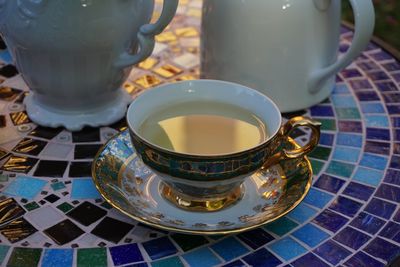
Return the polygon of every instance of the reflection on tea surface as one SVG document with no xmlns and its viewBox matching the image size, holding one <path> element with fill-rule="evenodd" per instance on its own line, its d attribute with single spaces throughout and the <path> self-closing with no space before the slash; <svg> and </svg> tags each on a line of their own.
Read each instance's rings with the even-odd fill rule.
<svg viewBox="0 0 400 267">
<path fill-rule="evenodd" d="M 139 129 L 139 134 L 151 143 L 167 149 L 182 153 L 205 155 L 225 154 L 245 150 L 255 146 L 262 142 L 268 138 L 268 134 L 266 126 L 258 117 L 247 110 L 234 105 L 210 101 L 197 101 L 195 102 L 186 102 L 161 108 L 156 111 L 147 118 L 141 125 Z"/>
</svg>

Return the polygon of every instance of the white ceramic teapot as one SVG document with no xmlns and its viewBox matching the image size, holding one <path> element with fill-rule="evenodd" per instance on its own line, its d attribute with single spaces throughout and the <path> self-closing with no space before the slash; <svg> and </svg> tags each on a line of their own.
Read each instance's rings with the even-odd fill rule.
<svg viewBox="0 0 400 267">
<path fill-rule="evenodd" d="M 150 55 L 154 47 L 154 36 L 162 31 L 173 18 L 178 4 L 178 0 L 165 0 L 161 16 L 155 24 L 149 24 L 154 7 L 154 0 L 0 0 L 0 30 L 21 74 L 32 91 L 25 100 L 28 115 L 33 121 L 41 125 L 54 127 L 63 126 L 70 130 L 80 130 L 84 125 L 95 126 L 110 124 L 122 118 L 131 99 L 120 87 L 129 73 L 132 66 Z"/>
<path fill-rule="evenodd" d="M 374 28 L 374 12 L 372 0 L 350 0 L 355 16 L 355 33 L 352 44 L 347 53 L 341 58 L 337 60 L 337 53 L 339 45 L 341 14 L 341 0 L 204 0 L 202 26 L 201 57 L 201 68 L 202 78 L 226 80 L 243 84 L 258 90 L 270 97 L 276 102 L 283 113 L 307 108 L 327 98 L 333 90 L 335 79 L 335 74 L 350 63 L 367 45 Z"/>
</svg>

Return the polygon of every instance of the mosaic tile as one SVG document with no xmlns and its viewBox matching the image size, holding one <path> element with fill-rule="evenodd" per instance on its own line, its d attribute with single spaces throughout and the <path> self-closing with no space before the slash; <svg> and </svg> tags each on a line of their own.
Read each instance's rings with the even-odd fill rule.
<svg viewBox="0 0 400 267">
<path fill-rule="evenodd" d="M 313 221 L 316 224 L 332 232 L 336 232 L 344 226 L 348 221 L 348 219 L 341 215 L 337 213 L 330 210 L 325 210 L 319 214 Z"/>
<path fill-rule="evenodd" d="M 384 92 L 392 91 L 396 91 L 398 90 L 398 86 L 394 83 L 391 81 L 387 81 L 383 82 L 376 82 L 375 84 L 378 88 L 379 91 Z"/>
<path fill-rule="evenodd" d="M 89 144 L 91 145 L 76 145 L 75 147 L 74 154 L 74 158 L 77 159 L 93 159 L 96 154 L 101 147 L 102 146 L 101 144 L 97 144 L 93 145 Z"/>
<path fill-rule="evenodd" d="M 311 188 L 304 200 L 304 202 L 308 204 L 319 208 L 323 208 L 327 203 L 329 203 L 333 196 L 329 194 L 319 190 L 315 188 Z"/>
<path fill-rule="evenodd" d="M 378 103 L 371 103 L 365 102 L 360 104 L 362 112 L 366 114 L 381 113 L 385 113 L 385 110 L 382 104 Z"/>
<path fill-rule="evenodd" d="M 154 75 L 145 75 L 135 80 L 135 83 L 143 87 L 144 88 L 148 88 L 153 87 L 160 84 L 162 82 L 161 79 Z"/>
<path fill-rule="evenodd" d="M 0 115 L 0 128 L 5 128 L 7 125 L 6 117 L 4 115 Z M 0 109 L 1 111 L 1 107 Z"/>
<path fill-rule="evenodd" d="M 374 169 L 380 170 L 384 170 L 386 167 L 388 160 L 386 157 L 370 154 L 365 153 L 362 157 L 362 158 L 359 164 L 362 166 L 368 167 Z"/>
<path fill-rule="evenodd" d="M 360 119 L 361 117 L 361 116 L 357 108 L 336 108 L 335 110 L 337 115 L 339 119 Z"/>
<path fill-rule="evenodd" d="M 381 184 L 378 189 L 375 195 L 376 196 L 385 199 L 390 200 L 396 202 L 400 202 L 400 188 L 391 185 L 385 184 Z"/>
<path fill-rule="evenodd" d="M 330 240 L 317 247 L 313 252 L 318 255 L 325 260 L 334 265 L 336 265 L 340 263 L 351 254 L 351 252 L 337 243 Z"/>
<path fill-rule="evenodd" d="M 374 81 L 385 80 L 389 80 L 390 78 L 385 72 L 381 71 L 378 71 L 374 72 L 368 72 L 367 75 L 370 78 Z"/>
<path fill-rule="evenodd" d="M 23 215 L 25 211 L 13 198 L 9 198 L 1 201 L 0 202 L 0 225 L 4 224 Z"/>
<path fill-rule="evenodd" d="M 346 84 L 336 84 L 336 85 L 333 91 L 333 95 L 340 94 L 347 94 L 349 93 L 349 89 Z M 333 102 L 334 102 L 336 106 L 336 103 L 337 101 L 334 100 Z"/>
<path fill-rule="evenodd" d="M 353 177 L 353 180 L 359 181 L 370 185 L 373 186 L 377 186 L 380 182 L 383 176 L 383 173 L 380 171 L 366 168 L 362 167 L 358 167 Z"/>
<path fill-rule="evenodd" d="M 390 168 L 400 169 L 400 157 L 398 156 L 392 156 L 390 163 Z"/>
<path fill-rule="evenodd" d="M 73 222 L 68 219 L 67 219 L 63 221 L 43 231 L 43 232 L 59 245 L 63 245 L 70 242 L 74 240 L 80 236 L 85 232 L 73 223 Z"/>
<path fill-rule="evenodd" d="M 357 162 L 360 154 L 360 149 L 356 149 L 342 146 L 336 146 L 333 155 L 332 159 L 338 160 L 355 163 Z"/>
<path fill-rule="evenodd" d="M 13 250 L 7 264 L 8 267 L 29 267 L 38 266 L 42 251 L 42 249 L 36 248 L 27 248 L 17 247 L 13 249 Z"/>
<path fill-rule="evenodd" d="M 61 198 L 57 196 L 58 195 L 52 194 L 47 196 L 43 199 L 50 203 L 53 203 L 59 200 Z"/>
<path fill-rule="evenodd" d="M 290 237 L 286 237 L 284 238 L 279 240 L 268 246 L 269 249 L 271 250 L 276 254 L 285 260 L 288 261 L 303 254 L 307 252 L 307 250 L 296 241 L 294 240 Z"/>
<path fill-rule="evenodd" d="M 341 132 L 349 132 L 362 133 L 362 131 L 363 127 L 361 122 L 359 121 L 338 121 L 338 125 L 340 133 Z"/>
<path fill-rule="evenodd" d="M 388 63 L 382 64 L 382 65 L 386 70 L 391 71 L 396 71 L 400 69 L 400 65 L 399 62 L 390 62 Z"/>
<path fill-rule="evenodd" d="M 10 113 L 10 116 L 11 120 L 15 126 L 17 126 L 29 123 L 31 122 L 26 112 L 24 111 L 19 111 L 21 112 Z"/>
<path fill-rule="evenodd" d="M 396 92 L 387 92 L 383 94 L 382 93 L 383 98 L 386 103 L 399 103 L 400 101 L 400 93 Z"/>
<path fill-rule="evenodd" d="M 391 184 L 398 185 L 400 185 L 400 170 L 388 169 L 385 177 L 384 182 Z"/>
<path fill-rule="evenodd" d="M 388 111 L 388 113 L 392 115 L 396 115 L 400 114 L 400 105 L 386 105 L 386 107 Z"/>
<path fill-rule="evenodd" d="M 63 129 L 61 128 L 51 128 L 39 126 L 29 133 L 30 136 L 41 137 L 39 138 L 50 139 L 48 140 L 52 139 L 60 133 Z"/>
<path fill-rule="evenodd" d="M 382 267 L 386 266 L 384 264 L 369 256 L 363 252 L 358 252 L 352 256 L 349 260 L 345 262 L 345 266 L 350 267 L 367 267 L 371 266 L 378 267 Z"/>
<path fill-rule="evenodd" d="M 249 252 L 249 250 L 236 239 L 233 237 L 228 237 L 210 246 L 211 249 L 215 251 L 218 255 L 226 261 L 229 261 Z"/>
<path fill-rule="evenodd" d="M 42 191 L 43 187 L 47 184 L 47 182 L 43 180 L 30 177 L 26 177 L 18 176 L 4 189 L 3 194 L 10 196 L 21 197 L 28 199 L 32 199 L 38 194 Z"/>
<path fill-rule="evenodd" d="M 51 206 L 44 206 L 31 212 L 25 216 L 29 221 L 33 223 L 41 229 L 44 229 L 49 227 L 60 221 L 64 218 L 56 209 Z"/>
<path fill-rule="evenodd" d="M 184 266 L 182 262 L 178 257 L 171 257 L 169 258 L 153 262 L 151 266 L 154 267 L 184 267 Z"/>
<path fill-rule="evenodd" d="M 16 99 L 19 94 L 21 94 L 22 90 L 17 89 L 9 87 L 0 87 L 0 100 L 8 101 L 12 101 Z"/>
<path fill-rule="evenodd" d="M 6 78 L 10 78 L 18 74 L 19 73 L 16 67 L 10 64 L 0 68 L 0 75 L 6 77 Z"/>
<path fill-rule="evenodd" d="M 379 233 L 379 236 L 394 240 L 394 241 L 399 242 L 400 240 L 400 224 L 395 223 L 390 221 L 385 226 Z"/>
<path fill-rule="evenodd" d="M 62 182 L 56 182 L 58 183 L 53 183 L 50 185 L 53 190 L 56 191 L 61 190 L 66 188 L 65 184 Z"/>
<path fill-rule="evenodd" d="M 175 234 L 174 234 L 170 236 L 178 245 L 184 252 L 188 251 L 208 243 L 207 239 L 205 237 L 198 235 Z"/>
<path fill-rule="evenodd" d="M 300 203 L 296 208 L 287 215 L 289 218 L 295 220 L 296 222 L 303 223 L 315 215 L 317 212 L 315 209 L 310 207 L 303 203 Z"/>
<path fill-rule="evenodd" d="M 106 240 L 110 241 L 114 243 L 118 243 L 123 237 L 127 235 L 128 232 L 132 230 L 133 226 L 133 225 L 129 224 L 113 218 L 109 217 L 105 217 L 91 232 L 93 234 Z"/>
<path fill-rule="evenodd" d="M 74 177 L 72 178 L 78 177 L 82 178 L 87 177 L 91 177 L 91 168 L 92 162 L 71 162 L 70 164 L 69 173 L 68 177 Z"/>
<path fill-rule="evenodd" d="M 85 226 L 88 226 L 97 221 L 106 215 L 107 213 L 106 211 L 93 204 L 89 202 L 85 201 L 75 208 L 66 214 L 71 218 Z"/>
<path fill-rule="evenodd" d="M 366 131 L 366 135 L 367 139 L 374 140 L 385 140 L 390 141 L 390 131 L 386 129 L 371 128 L 367 128 Z"/>
<path fill-rule="evenodd" d="M 82 130 L 78 132 L 73 132 L 72 135 L 72 140 L 74 143 L 91 142 L 99 142 L 100 140 L 100 132 L 98 128 L 95 128 L 87 127 Z"/>
<path fill-rule="evenodd" d="M 10 247 L 2 245 L 0 245 L 0 264 L 2 264 L 10 248 Z"/>
<path fill-rule="evenodd" d="M 43 177 L 63 177 L 65 171 L 68 165 L 68 162 L 66 161 L 43 160 L 42 160 L 40 161 L 39 161 L 38 165 L 34 173 L 34 176 Z"/>
<path fill-rule="evenodd" d="M 42 263 L 41 262 L 41 267 L 57 267 L 72 266 L 73 262 L 73 250 L 71 249 L 46 249 L 43 254 Z"/>
<path fill-rule="evenodd" d="M 371 89 L 373 88 L 372 84 L 366 79 L 362 79 L 358 80 L 358 79 L 356 80 L 352 80 L 348 81 L 351 87 L 355 90 Z"/>
<path fill-rule="evenodd" d="M 379 66 L 372 61 L 367 61 L 369 62 L 361 62 L 356 64 L 361 68 L 361 69 L 365 71 L 369 71 L 379 69 Z"/>
<path fill-rule="evenodd" d="M 309 159 L 311 163 L 313 171 L 314 176 L 315 175 L 318 175 L 321 171 L 325 164 L 324 162 L 317 160 L 313 159 Z"/>
<path fill-rule="evenodd" d="M 24 205 L 24 207 L 27 211 L 31 211 L 36 209 L 40 207 L 37 203 L 33 201 L 34 202 L 27 203 L 29 204 Z"/>
<path fill-rule="evenodd" d="M 321 130 L 324 131 L 336 131 L 336 121 L 331 119 L 323 119 L 319 118 L 318 121 L 322 124 L 321 126 Z"/>
<path fill-rule="evenodd" d="M 144 260 L 140 251 L 137 244 L 127 244 L 129 245 L 114 246 L 109 249 L 113 263 L 117 266 L 131 263 L 135 263 L 139 262 L 144 261 Z"/>
<path fill-rule="evenodd" d="M 43 149 L 46 146 L 47 142 L 36 140 L 29 138 L 25 138 L 19 142 L 12 150 L 14 152 L 30 155 L 37 156 Z"/>
<path fill-rule="evenodd" d="M 364 148 L 364 151 L 366 152 L 375 153 L 373 154 L 389 155 L 390 153 L 390 143 L 374 141 L 366 141 Z"/>
<path fill-rule="evenodd" d="M 346 246 L 355 250 L 357 250 L 366 243 L 368 242 L 368 241 L 371 237 L 355 229 L 350 227 L 346 227 L 337 234 L 333 239 L 338 242 Z"/>
<path fill-rule="evenodd" d="M 143 69 L 148 70 L 152 69 L 154 66 L 158 64 L 159 60 L 155 58 L 151 57 L 148 58 L 138 64 L 138 67 Z"/>
<path fill-rule="evenodd" d="M 248 255 L 243 258 L 244 261 L 251 266 L 269 266 L 274 267 L 272 266 L 277 266 L 282 263 L 282 262 L 271 253 L 264 248 L 262 248 Z"/>
<path fill-rule="evenodd" d="M 265 228 L 266 229 L 271 232 L 277 235 L 282 236 L 289 232 L 298 226 L 299 225 L 295 222 L 286 217 L 283 217 L 279 219 L 266 225 Z M 299 217 L 299 215 L 298 215 L 294 217 Z"/>
<path fill-rule="evenodd" d="M 320 141 L 319 144 L 328 146 L 332 146 L 332 145 L 334 141 L 334 136 L 333 134 L 321 133 L 320 137 Z M 290 135 L 294 138 L 297 138 L 292 135 Z"/>
<path fill-rule="evenodd" d="M 338 196 L 332 203 L 329 207 L 331 210 L 336 211 L 342 214 L 352 217 L 358 212 L 362 205 L 362 204 L 353 200 L 340 196 Z"/>
<path fill-rule="evenodd" d="M 344 195 L 350 196 L 356 199 L 360 199 L 366 201 L 367 201 L 375 190 L 375 188 L 364 185 L 358 183 L 352 182 L 350 182 L 343 192 Z"/>
<path fill-rule="evenodd" d="M 312 224 L 310 224 L 310 223 L 303 226 L 291 234 L 299 240 L 311 247 L 314 247 L 320 243 L 328 238 L 329 238 L 329 234 L 323 231 Z"/>
<path fill-rule="evenodd" d="M 331 99 L 335 107 L 346 108 L 356 107 L 357 106 L 356 102 L 352 96 L 346 95 L 335 95 L 335 94 L 331 96 Z"/>
<path fill-rule="evenodd" d="M 333 193 L 337 193 L 342 187 L 345 183 L 345 181 L 336 177 L 330 175 L 324 174 L 322 174 L 314 184 L 314 187 L 316 187 L 327 191 Z"/>
<path fill-rule="evenodd" d="M 320 259 L 318 257 L 311 253 L 309 253 L 292 262 L 291 265 L 294 267 L 306 267 L 313 266 L 324 267 L 328 267 L 329 265 L 325 263 Z"/>
<path fill-rule="evenodd" d="M 153 261 L 154 260 L 159 259 L 168 256 L 176 254 L 178 251 L 171 241 L 170 241 L 168 237 L 164 237 L 152 240 L 142 243 L 143 246 L 147 253 Z M 192 253 L 198 254 L 195 251 L 185 255 L 189 255 Z"/>
<path fill-rule="evenodd" d="M 9 242 L 14 243 L 22 240 L 26 238 L 36 232 L 37 232 L 37 229 L 30 224 L 27 220 L 23 218 L 19 218 L 4 226 L 0 227 L 0 232 Z"/>
<path fill-rule="evenodd" d="M 184 71 L 180 68 L 170 64 L 166 64 L 154 70 L 155 73 L 165 78 L 171 78 L 183 72 Z"/>
<path fill-rule="evenodd" d="M 216 257 L 211 251 L 210 249 L 206 248 L 202 248 L 200 249 L 199 249 L 183 255 L 184 260 L 191 266 L 196 267 L 206 267 L 210 266 L 210 267 L 220 263 L 222 261 Z"/>
<path fill-rule="evenodd" d="M 393 213 L 396 208 L 396 205 L 376 198 L 372 198 L 372 199 L 368 204 L 365 209 L 365 211 L 377 216 L 387 219 L 391 218 L 390 217 Z"/>
<path fill-rule="evenodd" d="M 318 146 L 309 154 L 309 157 L 324 160 L 328 160 L 329 157 L 331 152 L 331 148 L 326 147 Z"/>
<path fill-rule="evenodd" d="M 334 117 L 334 113 L 332 107 L 328 106 L 318 106 L 318 105 L 310 108 L 311 116 L 316 117 Z"/>
<path fill-rule="evenodd" d="M 357 97 L 360 101 L 379 101 L 380 99 L 378 95 L 375 91 L 357 91 L 355 93 Z"/>
<path fill-rule="evenodd" d="M 363 139 L 361 135 L 352 134 L 342 133 L 338 133 L 337 136 L 336 143 L 339 145 L 354 147 L 361 147 L 362 145 Z"/>
<path fill-rule="evenodd" d="M 352 174 L 355 167 L 354 165 L 348 163 L 336 161 L 332 160 L 329 164 L 327 170 L 325 171 L 329 174 L 337 175 L 342 177 L 349 178 Z"/>
<path fill-rule="evenodd" d="M 36 164 L 38 160 L 34 158 L 27 157 L 23 157 L 12 155 L 3 165 L 0 169 L 1 170 L 19 173 L 29 173 L 29 172 Z"/>
<path fill-rule="evenodd" d="M 352 226 L 358 229 L 362 230 L 371 234 L 375 234 L 382 228 L 385 223 L 385 221 L 374 216 L 363 212 L 359 214 L 358 214 L 356 218 L 354 218 L 350 224 Z"/>
<path fill-rule="evenodd" d="M 394 257 L 400 253 L 400 247 L 397 246 L 381 238 L 377 237 L 370 242 L 368 244 L 363 250 L 374 257 L 388 262 L 393 259 L 394 259 Z"/>
<path fill-rule="evenodd" d="M 97 190 L 92 180 L 93 179 L 74 179 L 72 183 L 71 195 L 71 199 L 96 199 L 101 198 L 101 196 Z"/>
<path fill-rule="evenodd" d="M 255 229 L 253 230 L 247 231 L 243 233 L 238 234 L 237 237 L 248 246 L 252 248 L 253 249 L 257 249 L 262 246 L 263 246 L 273 240 L 274 240 L 273 236 L 272 236 L 265 231 L 261 229 Z M 290 221 L 291 220 L 287 219 L 287 224 L 289 220 Z"/>
<path fill-rule="evenodd" d="M 105 248 L 86 248 L 82 249 L 78 249 L 77 252 L 77 266 L 80 267 L 96 266 L 97 267 L 107 267 L 107 252 Z"/>
</svg>

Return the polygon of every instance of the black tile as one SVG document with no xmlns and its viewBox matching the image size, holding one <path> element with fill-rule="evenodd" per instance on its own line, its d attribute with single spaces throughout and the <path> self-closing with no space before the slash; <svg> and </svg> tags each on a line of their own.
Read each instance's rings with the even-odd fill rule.
<svg viewBox="0 0 400 267">
<path fill-rule="evenodd" d="M 9 198 L 4 200 L 0 201 L 0 225 L 8 222 L 23 215 L 25 211 L 13 198 Z"/>
<path fill-rule="evenodd" d="M 93 204 L 89 202 L 85 201 L 75 208 L 68 213 L 66 214 L 70 217 L 85 226 L 88 226 L 97 221 L 106 215 L 108 213 L 104 209 L 100 208 Z"/>
<path fill-rule="evenodd" d="M 44 198 L 45 200 L 51 203 L 53 203 L 59 200 L 61 198 L 57 196 L 58 195 L 52 194 Z"/>
<path fill-rule="evenodd" d="M 4 115 L 0 115 L 0 128 L 2 128 L 6 127 L 7 123 L 6 125 L 6 117 Z"/>
<path fill-rule="evenodd" d="M 0 75 L 1 75 L 7 78 L 10 78 L 18 74 L 19 73 L 15 66 L 14 66 L 10 64 L 5 66 L 1 68 L 0 69 Z"/>
<path fill-rule="evenodd" d="M 23 154 L 25 154 L 37 156 L 44 148 L 47 144 L 47 142 L 42 141 L 29 138 L 25 138 L 19 142 L 12 150 L 12 151 L 17 152 Z"/>
<path fill-rule="evenodd" d="M 121 132 L 127 129 L 128 128 L 127 123 L 125 118 L 124 118 L 119 121 L 111 125 L 109 125 L 109 127 Z"/>
<path fill-rule="evenodd" d="M 63 245 L 70 242 L 74 240 L 80 236 L 85 232 L 82 230 L 70 220 L 68 219 L 67 219 L 43 231 L 47 235 L 59 245 Z"/>
<path fill-rule="evenodd" d="M 29 135 L 46 139 L 52 139 L 60 133 L 63 129 L 61 128 L 51 128 L 39 126 L 29 133 Z"/>
<path fill-rule="evenodd" d="M 38 164 L 38 166 L 34 173 L 34 176 L 45 177 L 63 177 L 64 172 L 67 167 L 68 163 L 67 161 L 59 161 L 45 160 L 41 160 Z"/>
<path fill-rule="evenodd" d="M 71 162 L 69 172 L 69 177 L 91 177 L 91 168 L 92 162 Z"/>
<path fill-rule="evenodd" d="M 16 99 L 18 95 L 23 91 L 18 89 L 7 87 L 0 87 L 0 99 L 6 101 L 12 101 Z"/>
<path fill-rule="evenodd" d="M 78 132 L 73 132 L 72 134 L 72 138 L 74 143 L 87 142 L 99 142 L 100 140 L 100 129 L 98 128 L 93 128 L 87 127 L 82 130 Z"/>
<path fill-rule="evenodd" d="M 75 146 L 74 157 L 76 159 L 93 159 L 99 150 L 102 146 L 101 144 L 95 144 L 93 145 L 77 145 Z"/>
<path fill-rule="evenodd" d="M 106 217 L 90 232 L 93 234 L 99 237 L 112 242 L 114 243 L 118 243 L 133 227 L 133 225 L 108 217 Z"/>
<path fill-rule="evenodd" d="M 3 39 L 0 37 L 0 49 L 3 50 L 7 48 L 7 47 Z"/>
<path fill-rule="evenodd" d="M 0 229 L 0 233 L 4 236 L 12 243 L 14 243 L 22 240 L 36 232 L 37 232 L 37 229 L 30 224 L 26 219 L 22 218 L 15 220 L 5 226 L 1 227 Z"/>
<path fill-rule="evenodd" d="M 12 121 L 15 126 L 20 126 L 18 125 L 26 124 L 31 122 L 26 112 L 25 111 L 21 111 L 19 112 L 11 113 L 9 114 Z"/>
<path fill-rule="evenodd" d="M 23 104 L 23 102 L 25 98 L 29 93 L 30 92 L 25 92 L 21 94 L 15 99 L 17 100 L 13 101 L 18 104 Z"/>
<path fill-rule="evenodd" d="M 21 173 L 27 173 L 34 167 L 38 160 L 33 158 L 16 156 L 13 155 L 8 159 L 0 169 L 6 171 Z"/>
</svg>

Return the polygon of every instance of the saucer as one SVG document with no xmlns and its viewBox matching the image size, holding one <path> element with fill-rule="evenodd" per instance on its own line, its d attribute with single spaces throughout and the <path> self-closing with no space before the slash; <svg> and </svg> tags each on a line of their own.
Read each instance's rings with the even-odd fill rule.
<svg viewBox="0 0 400 267">
<path fill-rule="evenodd" d="M 302 201 L 310 189 L 312 180 L 312 169 L 309 160 L 305 157 L 299 159 L 287 160 L 266 169 L 261 169 L 246 179 L 243 185 L 244 191 L 242 199 L 235 204 L 223 210 L 212 212 L 192 212 L 178 208 L 163 198 L 161 194 L 162 184 L 160 178 L 155 174 L 139 159 L 131 143 L 128 131 L 124 131 L 110 140 L 98 153 L 94 160 L 92 168 L 92 174 L 95 185 L 101 194 L 112 206 L 128 216 L 145 224 L 165 230 L 193 234 L 224 234 L 241 232 L 255 228 L 278 219 L 291 211 Z M 293 140 L 287 146 L 296 147 L 297 145 Z"/>
</svg>

